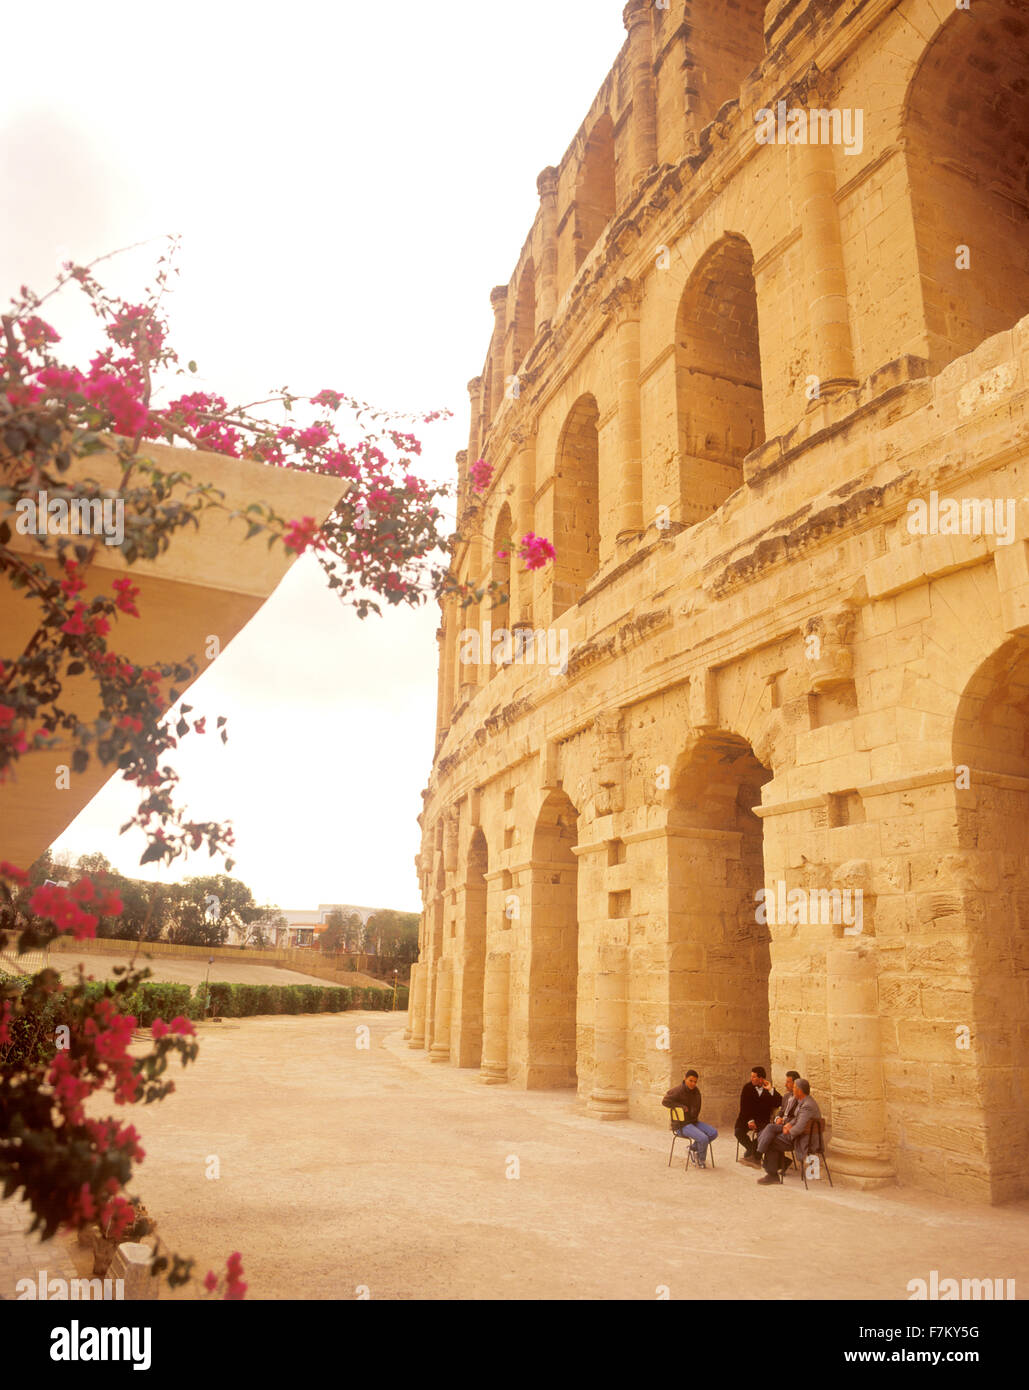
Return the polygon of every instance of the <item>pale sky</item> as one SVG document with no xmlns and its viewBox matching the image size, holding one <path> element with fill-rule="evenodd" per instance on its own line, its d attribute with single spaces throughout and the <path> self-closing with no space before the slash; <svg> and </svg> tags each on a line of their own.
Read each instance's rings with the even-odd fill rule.
<svg viewBox="0 0 1029 1390">
<path fill-rule="evenodd" d="M 45 291 L 62 259 L 80 261 L 169 231 L 182 234 L 181 277 L 170 308 L 173 346 L 200 365 L 198 385 L 246 401 L 284 383 L 305 394 L 328 386 L 397 410 L 453 409 L 454 420 L 421 429 L 425 475 L 450 478 L 468 433 L 467 381 L 479 372 L 492 328 L 489 289 L 508 280 L 537 208 L 536 174 L 561 159 L 623 42 L 622 0 L 519 0 L 516 5 L 470 0 L 294 0 L 290 5 L 183 0 L 173 6 L 97 0 L 87 7 L 58 0 L 45 6 L 9 6 L 4 16 L 5 71 L 0 96 L 0 298 L 4 303 L 22 282 Z M 310 558 L 299 561 L 264 608 L 193 688 L 188 698 L 199 712 L 229 717 L 230 745 L 219 754 L 212 739 L 185 740 L 177 763 L 184 799 L 196 815 L 233 822 L 237 841 L 235 870 L 260 900 L 300 909 L 335 900 L 420 910 L 413 860 L 419 845 L 418 814 L 433 755 L 436 687 L 436 605 L 359 620 L 325 589 L 321 568 Z M 112 780 L 54 845 L 74 855 L 99 848 L 125 873 L 137 874 L 141 841 L 116 835 L 130 805 L 124 786 Z M 152 261 L 138 252 L 106 280 L 123 292 L 141 288 Z M 221 869 L 205 857 L 177 863 L 175 877 Z M 61 327 L 63 295 L 48 316 Z"/>
</svg>

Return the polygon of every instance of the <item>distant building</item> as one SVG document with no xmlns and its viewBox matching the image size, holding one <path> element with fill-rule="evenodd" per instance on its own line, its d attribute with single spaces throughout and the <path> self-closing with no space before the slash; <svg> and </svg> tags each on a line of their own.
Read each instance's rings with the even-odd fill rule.
<svg viewBox="0 0 1029 1390">
<path fill-rule="evenodd" d="M 326 927 L 328 915 L 336 911 L 342 911 L 344 915 L 357 914 L 364 925 L 379 908 L 344 904 L 320 904 L 316 910 L 306 910 L 282 909 L 282 914 L 287 920 L 287 926 L 275 929 L 273 944 L 277 947 L 301 947 L 317 945 L 318 939 Z"/>
</svg>

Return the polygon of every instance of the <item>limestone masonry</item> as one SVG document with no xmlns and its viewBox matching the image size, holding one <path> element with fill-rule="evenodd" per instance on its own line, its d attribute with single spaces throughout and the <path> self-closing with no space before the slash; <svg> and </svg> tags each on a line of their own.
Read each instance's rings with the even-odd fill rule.
<svg viewBox="0 0 1029 1390">
<path fill-rule="evenodd" d="M 668 1123 L 659 1098 L 692 1065 L 729 1160 L 739 1088 L 756 1062 L 806 1074 L 827 1118 L 832 1175 L 867 1184 L 896 1180 L 976 1200 L 1007 1201 L 1029 1190 L 1029 532 L 1029 6 L 1003 0 L 696 0 L 626 5 L 627 40 L 561 163 L 538 176 L 539 210 L 509 282 L 491 291 L 496 325 L 482 374 L 473 381 L 455 573 L 476 586 L 510 582 L 510 603 L 442 610 L 437 748 L 422 817 L 423 940 L 412 980 L 411 1047 L 517 1088 L 574 1088 L 589 1114 Z M 501 554 L 531 530 L 556 544 L 557 561 L 534 573 Z M 468 477 L 480 456 L 494 472 L 481 494 Z"/>
</svg>

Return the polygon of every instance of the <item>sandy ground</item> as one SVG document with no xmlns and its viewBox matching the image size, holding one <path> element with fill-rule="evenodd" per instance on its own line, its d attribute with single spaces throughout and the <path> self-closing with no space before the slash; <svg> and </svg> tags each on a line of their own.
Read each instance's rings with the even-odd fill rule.
<svg viewBox="0 0 1029 1390">
<path fill-rule="evenodd" d="M 385 987 L 383 982 L 359 972 L 347 975 L 346 979 L 336 982 L 297 972 L 266 965 L 217 961 L 209 968 L 206 959 L 155 957 L 146 958 L 142 953 L 136 960 L 137 967 L 148 967 L 154 981 L 195 985 L 203 982 L 208 973 L 211 981 L 254 984 L 282 984 L 351 985 Z M 88 955 L 83 952 L 72 955 L 53 953 L 50 958 L 51 965 L 64 978 L 74 978 L 80 961 L 85 965 L 87 973 L 98 979 L 113 978 L 113 967 L 129 965 L 130 955 Z"/>
<path fill-rule="evenodd" d="M 572 1093 L 530 1093 L 480 1085 L 476 1074 L 436 1065 L 401 1041 L 404 1014 L 352 1013 L 230 1021 L 203 1026 L 199 1063 L 178 1075 L 176 1094 L 132 1115 L 147 1154 L 134 1183 L 173 1249 L 196 1256 L 201 1274 L 239 1249 L 252 1298 L 374 1299 L 655 1299 L 665 1285 L 673 1299 L 906 1299 L 909 1278 L 1014 1277 L 1019 1294 L 1029 1288 L 1029 1202 L 1003 1208 L 975 1207 L 895 1189 L 869 1193 L 790 1180 L 782 1187 L 758 1187 L 754 1170 L 735 1164 L 732 1135 L 715 1143 L 716 1169 L 684 1172 L 680 1159 L 669 1169 L 667 1130 L 629 1121 L 604 1123 L 577 1111 Z M 211 1156 L 218 1156 L 220 1178 L 204 1177 Z M 358 1047 L 365 1025 L 370 1048 Z"/>
</svg>

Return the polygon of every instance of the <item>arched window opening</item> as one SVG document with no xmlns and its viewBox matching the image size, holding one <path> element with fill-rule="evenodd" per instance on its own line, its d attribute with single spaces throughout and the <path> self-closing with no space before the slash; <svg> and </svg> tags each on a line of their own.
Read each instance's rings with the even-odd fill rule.
<svg viewBox="0 0 1029 1390">
<path fill-rule="evenodd" d="M 514 368 L 516 372 L 531 350 L 535 337 L 536 293 L 534 263 L 529 259 L 522 273 L 519 283 L 515 314 Z"/>
<path fill-rule="evenodd" d="M 592 395 L 584 395 L 573 406 L 561 435 L 555 469 L 554 544 L 557 552 L 553 567 L 554 598 L 553 613 L 554 619 L 579 601 L 599 565 L 599 444 L 597 424 L 599 417 L 597 402 Z"/>
<path fill-rule="evenodd" d="M 689 35 L 686 46 L 687 60 L 686 80 L 688 108 L 698 131 L 710 123 L 724 103 L 737 97 L 744 80 L 763 60 L 765 55 L 764 18 L 766 0 L 707 0 L 702 8 L 695 5 L 689 19 Z"/>
<path fill-rule="evenodd" d="M 614 128 L 610 115 L 605 113 L 594 126 L 587 140 L 575 192 L 575 268 L 581 266 L 616 210 Z"/>
<path fill-rule="evenodd" d="M 743 237 L 729 233 L 705 254 L 689 279 L 679 307 L 676 329 L 676 382 L 680 468 L 680 502 L 683 522 L 690 525 L 712 514 L 742 484 L 744 456 L 764 442 L 764 418 L 756 291 L 751 248 Z"/>
<path fill-rule="evenodd" d="M 1004 0 L 976 0 L 974 24 L 959 11 L 951 17 L 927 51 L 909 89 L 904 126 L 930 369 L 935 372 L 1029 313 L 1029 61 L 1029 16 Z"/>
</svg>

